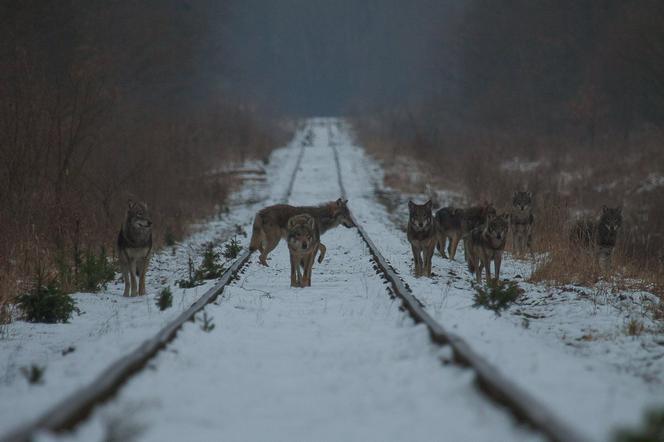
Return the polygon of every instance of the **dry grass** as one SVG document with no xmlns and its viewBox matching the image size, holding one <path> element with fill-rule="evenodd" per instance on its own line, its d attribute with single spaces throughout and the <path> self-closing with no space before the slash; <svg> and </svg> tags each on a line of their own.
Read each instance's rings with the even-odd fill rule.
<svg viewBox="0 0 664 442">
<path fill-rule="evenodd" d="M 649 189 L 644 185 L 648 177 L 664 177 L 664 151 L 661 147 L 664 133 L 653 131 L 634 138 L 635 149 L 626 149 L 624 145 L 605 145 L 600 151 L 581 148 L 566 140 L 538 140 L 530 145 L 507 136 L 484 139 L 480 136 L 453 139 L 440 146 L 419 145 L 412 140 L 401 139 L 372 119 L 370 124 L 359 118 L 356 122 L 356 135 L 371 154 L 392 164 L 395 152 L 411 156 L 423 172 L 424 179 L 416 186 L 423 192 L 427 185 L 454 190 L 465 196 L 466 205 L 491 201 L 499 212 L 510 210 L 512 193 L 518 189 L 529 189 L 535 194 L 535 219 L 531 259 L 534 270 L 531 280 L 555 285 L 576 284 L 590 286 L 601 280 L 610 281 L 613 289 L 642 289 L 659 294 L 664 302 L 664 197 L 660 187 Z M 579 248 L 570 241 L 570 227 L 579 216 L 597 216 L 602 205 L 612 206 L 623 205 L 623 227 L 613 254 L 611 270 L 603 272 L 592 252 Z M 410 192 L 414 189 L 407 179 L 393 179 L 399 173 L 393 173 L 386 185 Z"/>
</svg>

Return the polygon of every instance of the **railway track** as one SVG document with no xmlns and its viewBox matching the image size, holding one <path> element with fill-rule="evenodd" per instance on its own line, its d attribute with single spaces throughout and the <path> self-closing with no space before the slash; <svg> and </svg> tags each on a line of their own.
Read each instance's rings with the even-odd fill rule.
<svg viewBox="0 0 664 442">
<path fill-rule="evenodd" d="M 505 406 L 520 420 L 526 422 L 534 429 L 553 441 L 580 441 L 585 440 L 581 435 L 561 421 L 542 404 L 529 395 L 504 376 L 499 371 L 473 350 L 462 338 L 451 333 L 429 315 L 423 305 L 410 290 L 383 256 L 363 227 L 354 219 L 358 234 L 370 251 L 375 269 L 382 274 L 390 286 L 393 295 L 400 299 L 403 307 L 416 323 L 422 323 L 427 327 L 431 341 L 442 346 L 448 345 L 453 349 L 454 361 L 473 370 L 478 387 L 489 398 Z M 39 431 L 60 432 L 70 430 L 87 418 L 98 405 L 112 398 L 125 383 L 144 368 L 149 360 L 153 358 L 173 340 L 182 326 L 207 305 L 217 299 L 249 261 L 252 253 L 246 249 L 226 271 L 215 285 L 173 321 L 129 354 L 118 360 L 99 375 L 95 381 L 62 400 L 37 419 L 3 437 L 1 441 L 30 441 Z M 288 186 L 282 199 L 284 203 L 290 199 L 306 146 L 302 143 L 295 162 Z M 329 144 L 333 151 L 337 178 L 342 197 L 346 197 L 338 149 L 334 143 Z"/>
</svg>

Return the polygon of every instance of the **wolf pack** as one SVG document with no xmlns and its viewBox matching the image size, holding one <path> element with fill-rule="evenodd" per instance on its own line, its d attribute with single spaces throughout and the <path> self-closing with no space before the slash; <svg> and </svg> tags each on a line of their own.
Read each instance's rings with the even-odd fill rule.
<svg viewBox="0 0 664 442">
<path fill-rule="evenodd" d="M 432 258 L 436 249 L 443 258 L 455 260 L 459 244 L 463 240 L 464 256 L 468 269 L 479 284 L 484 271 L 487 282 L 499 281 L 502 259 L 509 235 L 511 234 L 513 252 L 519 256 L 531 250 L 535 220 L 533 208 L 533 193 L 526 191 L 517 191 L 513 193 L 511 210 L 499 214 L 491 203 L 462 208 L 449 206 L 433 212 L 433 205 L 430 200 L 422 204 L 408 201 L 409 218 L 406 232 L 413 253 L 414 275 L 418 277 L 432 277 Z M 314 261 L 322 262 L 327 250 L 320 237 L 337 226 L 352 228 L 355 224 L 346 200 L 341 198 L 317 206 L 296 206 L 280 204 L 262 208 L 255 215 L 249 249 L 259 252 L 259 263 L 268 267 L 268 256 L 285 238 L 290 257 L 290 286 L 295 287 L 310 287 Z M 152 249 L 152 223 L 146 204 L 129 200 L 126 215 L 118 236 L 117 244 L 120 267 L 125 284 L 124 296 L 145 295 L 145 277 Z M 587 218 L 579 220 L 570 230 L 570 237 L 576 243 L 592 251 L 603 268 L 608 268 L 622 223 L 622 209 L 603 206 L 600 215 L 595 219 Z"/>
</svg>

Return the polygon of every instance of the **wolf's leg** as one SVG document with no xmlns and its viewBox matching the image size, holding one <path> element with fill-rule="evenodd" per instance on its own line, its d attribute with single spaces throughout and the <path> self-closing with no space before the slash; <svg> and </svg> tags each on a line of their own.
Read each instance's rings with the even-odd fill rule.
<svg viewBox="0 0 664 442">
<path fill-rule="evenodd" d="M 295 287 L 299 286 L 297 278 L 297 275 L 299 264 L 293 252 L 291 250 L 290 252 L 291 274 L 291 287 Z"/>
<path fill-rule="evenodd" d="M 458 234 L 453 234 L 453 235 L 450 239 L 450 243 L 449 247 L 450 247 L 449 255 L 451 260 L 454 260 L 456 255 L 457 249 L 460 239 L 460 235 Z"/>
<path fill-rule="evenodd" d="M 425 267 L 425 273 L 427 277 L 431 277 L 432 271 L 432 257 L 434 253 L 435 249 L 435 244 L 431 244 L 431 246 L 424 250 L 425 255 L 424 259 Z"/>
<path fill-rule="evenodd" d="M 481 276 L 483 269 L 483 265 L 482 261 L 475 258 L 470 258 L 474 260 L 474 264 L 476 279 L 477 283 L 480 284 L 481 282 Z"/>
<path fill-rule="evenodd" d="M 311 253 L 306 256 L 305 261 L 305 283 L 302 285 L 307 287 L 311 286 L 311 281 L 312 269 L 315 258 L 316 250 L 315 248 Z"/>
<path fill-rule="evenodd" d="M 127 265 L 122 265 L 122 269 L 121 269 L 123 277 L 124 287 L 124 289 L 123 296 L 128 297 L 130 294 L 130 277 L 129 272 L 126 266 Z"/>
<path fill-rule="evenodd" d="M 300 257 L 298 263 L 298 279 L 299 287 L 305 287 L 305 279 L 304 281 L 306 268 L 305 257 Z"/>
<path fill-rule="evenodd" d="M 419 248 L 413 245 L 411 245 L 414 259 L 415 272 L 415 276 L 420 276 L 421 272 L 421 257 Z"/>
<path fill-rule="evenodd" d="M 482 265 L 484 266 L 486 274 L 486 282 L 489 283 L 491 282 L 491 268 L 490 270 L 491 263 L 491 259 L 487 258 L 482 258 Z"/>
<path fill-rule="evenodd" d="M 267 258 L 268 254 L 275 249 L 279 242 L 281 238 L 281 231 L 278 229 L 272 229 L 268 230 L 265 230 L 265 239 L 261 245 L 261 254 L 259 258 L 260 263 L 268 267 Z"/>
<path fill-rule="evenodd" d="M 494 259 L 495 271 L 495 282 L 499 282 L 501 263 L 502 259 L 502 255 L 498 254 Z"/>
<path fill-rule="evenodd" d="M 130 272 L 131 292 L 131 296 L 137 296 L 138 290 L 137 292 L 138 285 L 136 277 L 137 269 L 137 261 L 136 259 L 132 257 L 129 262 Z"/>
<path fill-rule="evenodd" d="M 148 267 L 150 258 L 150 254 L 148 253 L 142 261 L 141 259 L 140 277 L 139 286 L 139 290 L 138 294 L 142 296 L 143 295 L 145 295 L 145 280 Z"/>
<path fill-rule="evenodd" d="M 447 258 L 445 252 L 446 236 L 443 234 L 439 234 L 436 243 L 436 247 L 439 252 L 443 258 Z"/>
</svg>

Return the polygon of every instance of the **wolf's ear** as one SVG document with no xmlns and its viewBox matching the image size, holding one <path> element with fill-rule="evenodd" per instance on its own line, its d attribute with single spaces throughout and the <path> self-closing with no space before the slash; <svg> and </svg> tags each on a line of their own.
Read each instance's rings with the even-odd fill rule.
<svg viewBox="0 0 664 442">
<path fill-rule="evenodd" d="M 530 191 L 528 191 L 527 194 L 530 199 L 534 198 L 533 197 L 533 193 Z"/>
<path fill-rule="evenodd" d="M 295 223 L 294 217 L 290 217 L 287 223 L 287 229 L 290 230 L 294 227 Z"/>
<path fill-rule="evenodd" d="M 313 217 L 309 217 L 307 220 L 307 224 L 312 231 L 315 230 L 316 226 L 316 222 L 314 218 Z"/>
<path fill-rule="evenodd" d="M 408 204 L 409 210 L 412 213 L 413 212 L 415 208 L 415 204 L 411 201 L 413 200 L 409 200 Z"/>
<path fill-rule="evenodd" d="M 343 199 L 341 198 L 340 198 L 336 200 L 336 205 L 339 207 L 343 207 L 345 203 Z"/>
<path fill-rule="evenodd" d="M 128 207 L 129 209 L 133 209 L 136 205 L 136 204 L 131 198 L 129 199 L 128 200 Z"/>
<path fill-rule="evenodd" d="M 348 199 L 347 199 L 343 201 L 344 206 L 347 205 L 348 201 Z"/>
<path fill-rule="evenodd" d="M 429 200 L 424 204 L 426 210 L 431 211 L 432 207 L 432 202 L 433 201 Z"/>
</svg>

